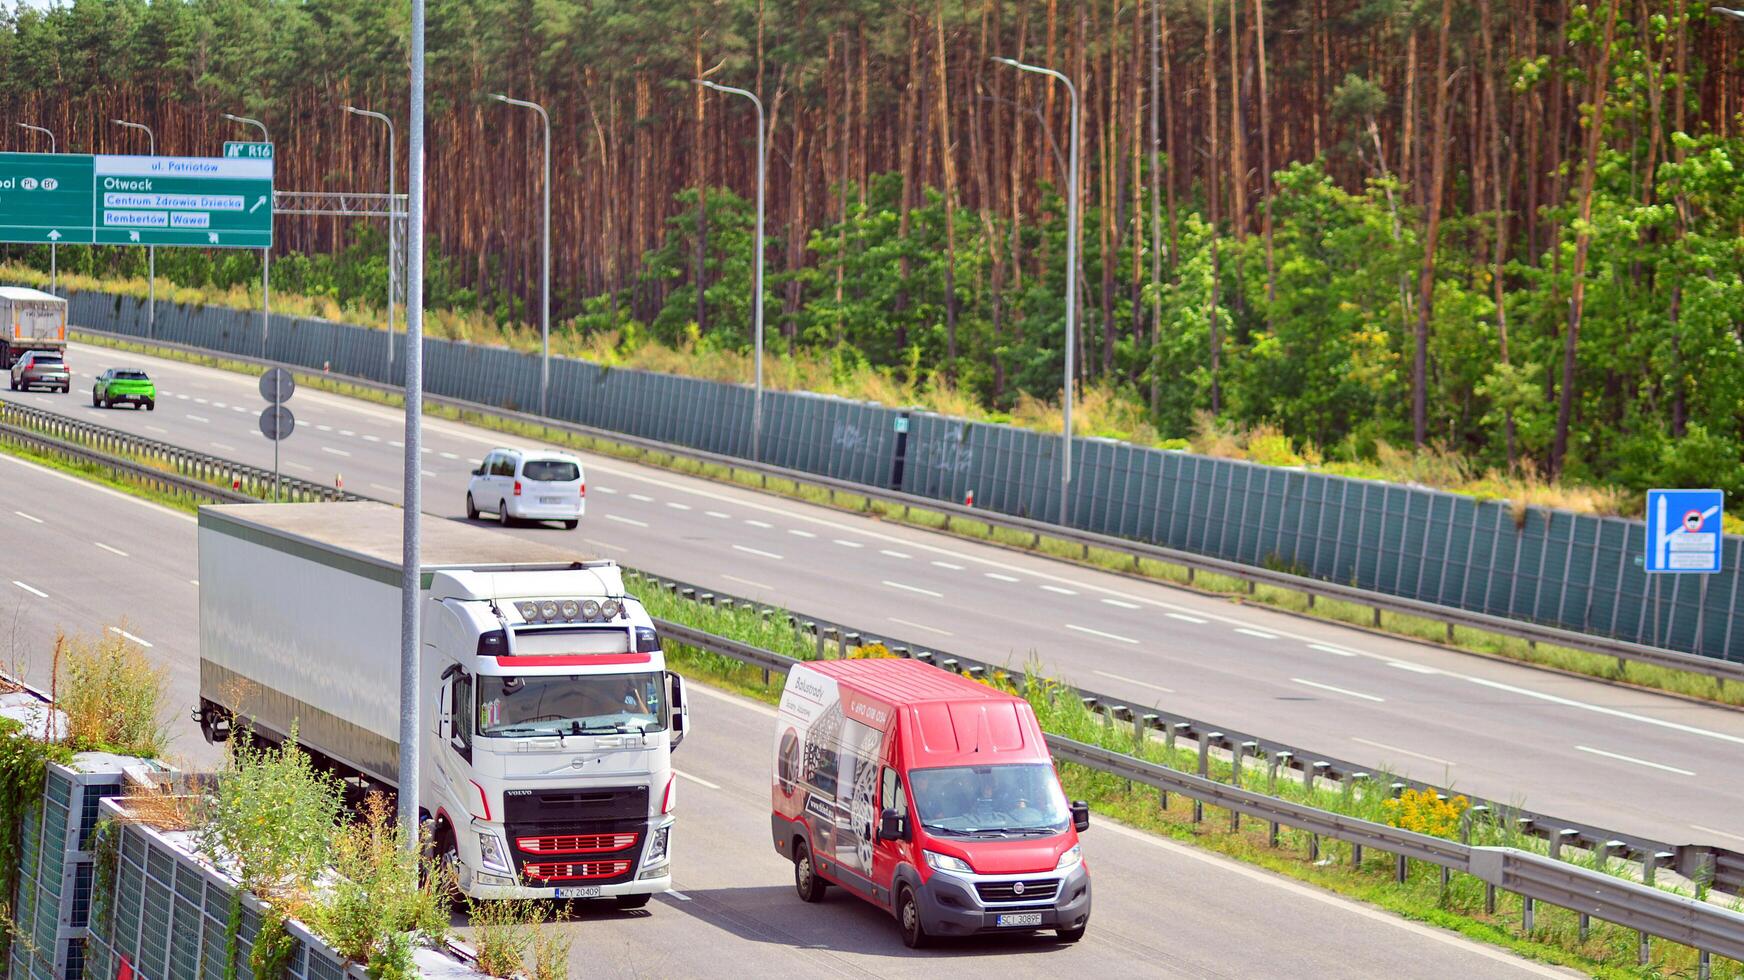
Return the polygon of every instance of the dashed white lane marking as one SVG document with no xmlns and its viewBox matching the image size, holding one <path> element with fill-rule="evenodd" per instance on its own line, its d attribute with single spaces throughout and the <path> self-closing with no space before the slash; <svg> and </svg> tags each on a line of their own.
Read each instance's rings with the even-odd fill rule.
<svg viewBox="0 0 1744 980">
<path fill-rule="evenodd" d="M 1458 765 L 1455 762 L 1426 754 L 1414 752 L 1383 743 L 1353 736 L 1352 740 L 1356 742 L 1389 752 L 1419 758 L 1439 765 L 1448 766 Z"/>
<path fill-rule="evenodd" d="M 1300 678 L 1291 678 L 1292 682 L 1327 691 L 1376 702 L 1384 702 L 1384 698 L 1377 696 L 1349 690 Z"/>
<path fill-rule="evenodd" d="M 880 554 L 899 559 L 911 559 L 912 555 L 898 551 L 887 549 L 881 549 Z"/>
<path fill-rule="evenodd" d="M 645 503 L 648 502 L 653 502 L 654 498 L 650 496 L 638 493 L 631 493 L 628 495 L 630 499 Z"/>
<path fill-rule="evenodd" d="M 201 397 L 196 396 L 193 400 L 199 404 L 208 404 L 208 399 Z"/>
<path fill-rule="evenodd" d="M 211 407 L 219 409 L 225 409 L 229 407 L 225 402 L 215 400 L 211 402 Z"/>
<path fill-rule="evenodd" d="M 943 598 L 942 593 L 903 583 L 887 580 L 882 580 L 883 585 L 896 589 L 925 595 L 936 598 Z"/>
<path fill-rule="evenodd" d="M 374 435 L 367 434 L 362 437 L 365 441 L 380 443 L 380 438 Z"/>
<path fill-rule="evenodd" d="M 833 543 L 845 547 L 858 549 L 864 547 L 862 543 L 844 539 L 833 539 Z"/>
<path fill-rule="evenodd" d="M 1165 693 L 1176 693 L 1174 689 L 1129 677 L 1099 670 L 1091 671 L 1100 676 L 1121 682 L 1147 688 Z"/>
<path fill-rule="evenodd" d="M 1121 608 L 1132 610 L 1136 610 L 1142 608 L 1137 604 L 1131 603 L 1116 599 L 1108 598 L 1103 598 L 1101 601 L 1105 604 Z"/>
<path fill-rule="evenodd" d="M 955 634 L 950 631 L 933 626 L 892 616 L 888 620 L 908 627 L 922 630 L 944 636 L 954 636 Z"/>
<path fill-rule="evenodd" d="M 690 897 L 674 889 L 668 888 L 664 894 L 668 895 L 682 902 L 688 902 L 692 900 Z"/>
<path fill-rule="evenodd" d="M 1209 621 L 1201 617 L 1175 612 L 1168 612 L 1164 614 L 1169 618 L 1185 622 L 1197 624 L 1204 624 Z"/>
<path fill-rule="evenodd" d="M 1388 661 L 1387 666 L 1416 673 L 1430 675 L 1435 675 L 1442 672 L 1434 668 L 1423 665 L 1397 661 Z"/>
<path fill-rule="evenodd" d="M 1135 639 L 1086 627 L 1073 624 L 1065 624 L 1067 629 L 1119 642 L 1136 645 L 1139 641 Z"/>
<path fill-rule="evenodd" d="M 723 512 L 709 510 L 711 511 L 705 511 L 706 516 L 716 519 L 731 519 L 731 515 Z"/>
<path fill-rule="evenodd" d="M 1359 654 L 1341 648 L 1324 644 L 1312 643 L 1307 645 L 1311 649 L 1332 654 L 1343 657 L 1355 657 Z"/>
<path fill-rule="evenodd" d="M 628 550 L 627 548 L 605 541 L 590 537 L 584 537 L 583 540 L 587 543 L 606 551 L 619 552 L 624 552 Z"/>
<path fill-rule="evenodd" d="M 1044 590 L 1063 595 L 1073 596 L 1078 594 L 1076 591 L 1058 586 L 1044 584 L 1040 587 Z"/>
<path fill-rule="evenodd" d="M 1697 832 L 1707 834 L 1711 834 L 1736 840 L 1744 841 L 1744 836 L 1699 825 L 1691 824 L 1690 827 Z"/>
<path fill-rule="evenodd" d="M 719 791 L 723 788 L 719 785 L 710 781 L 679 770 L 674 770 L 677 776 L 710 789 Z M 681 901 L 689 899 L 681 897 Z"/>
<path fill-rule="evenodd" d="M 608 520 L 645 528 L 649 526 L 646 522 L 644 522 L 614 514 L 608 514 L 604 517 Z"/>
<path fill-rule="evenodd" d="M 774 587 L 765 583 L 736 576 L 723 574 L 722 578 L 755 588 L 774 591 Z"/>
<path fill-rule="evenodd" d="M 670 508 L 683 511 L 687 511 L 692 509 L 690 505 L 678 502 L 667 502 L 667 506 Z"/>
<path fill-rule="evenodd" d="M 245 413 L 249 410 L 245 406 L 239 405 L 234 405 L 230 408 L 237 413 Z"/>
<path fill-rule="evenodd" d="M 209 423 L 209 419 L 202 416 L 191 414 L 186 414 L 186 418 L 201 423 Z"/>
<path fill-rule="evenodd" d="M 758 520 L 752 519 L 747 519 L 743 522 L 751 526 L 763 529 L 768 529 L 772 527 L 772 524 Z"/>
<path fill-rule="evenodd" d="M 332 432 L 333 430 L 331 426 L 319 424 L 314 427 L 319 431 L 324 432 Z"/>
<path fill-rule="evenodd" d="M 1014 583 L 1020 581 L 1018 578 L 994 572 L 985 572 L 985 577 L 1008 583 Z"/>
<path fill-rule="evenodd" d="M 192 586 L 198 587 L 200 583 L 198 579 L 189 579 L 188 581 Z"/>
<path fill-rule="evenodd" d="M 153 644 L 127 631 L 115 626 L 110 626 L 109 631 L 118 635 L 145 648 L 152 648 Z"/>
<path fill-rule="evenodd" d="M 1262 639 L 1270 640 L 1277 639 L 1276 634 L 1268 633 L 1263 631 L 1242 627 L 1237 627 L 1234 631 L 1238 633 Z"/>
<path fill-rule="evenodd" d="M 180 393 L 176 393 L 174 397 L 183 400 L 189 400 L 190 396 L 186 394 Z"/>
<path fill-rule="evenodd" d="M 799 529 L 789 529 L 788 533 L 798 537 L 810 539 L 818 536 L 812 532 Z"/>
<path fill-rule="evenodd" d="M 1695 772 L 1684 769 L 1581 745 L 1575 745 L 1576 750 L 1599 756 L 1685 776 L 1696 776 Z"/>
<path fill-rule="evenodd" d="M 103 542 L 93 542 L 96 546 L 121 557 L 129 557 L 128 553 L 120 549 L 114 547 Z"/>
<path fill-rule="evenodd" d="M 43 524 L 46 522 L 43 519 L 36 517 L 24 512 L 15 510 L 14 513 L 19 517 L 38 524 Z"/>
<path fill-rule="evenodd" d="M 323 452 L 343 457 L 348 457 L 352 454 L 347 451 L 327 446 L 320 447 Z"/>
<path fill-rule="evenodd" d="M 459 458 L 456 454 L 444 451 L 438 454 L 441 458 L 449 460 L 458 460 Z"/>
<path fill-rule="evenodd" d="M 593 491 L 609 495 L 616 495 L 619 491 L 613 488 L 596 485 Z"/>
<path fill-rule="evenodd" d="M 783 560 L 781 555 L 770 552 L 752 548 L 746 546 L 735 544 L 733 548 L 750 554 L 775 560 Z"/>
<path fill-rule="evenodd" d="M 936 567 L 954 571 L 960 571 L 965 570 L 965 566 L 935 560 L 930 563 Z"/>
<path fill-rule="evenodd" d="M 349 437 L 355 437 L 356 433 L 352 430 L 346 429 L 340 429 L 339 434 Z"/>
<path fill-rule="evenodd" d="M 13 580 L 14 585 L 27 592 L 40 598 L 48 598 L 47 594 L 21 581 Z"/>
<path fill-rule="evenodd" d="M 389 440 L 388 445 L 394 448 L 403 449 L 404 447 L 404 442 L 397 440 Z"/>
</svg>

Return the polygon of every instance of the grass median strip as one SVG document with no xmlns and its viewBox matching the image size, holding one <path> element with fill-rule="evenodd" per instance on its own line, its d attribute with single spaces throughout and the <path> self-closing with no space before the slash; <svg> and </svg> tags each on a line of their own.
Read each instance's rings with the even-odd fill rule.
<svg viewBox="0 0 1744 980">
<path fill-rule="evenodd" d="M 1246 581 L 1117 552 L 1000 528 L 982 522 L 756 474 L 576 434 L 560 429 L 425 401 L 426 415 L 766 492 L 915 527 L 941 531 L 965 538 L 1208 594 L 1484 656 L 1494 657 L 1743 708 L 1744 684 L 1728 684 L 1700 674 L 1631 662 L 1571 649 L 1538 644 L 1464 627 L 1449 631 L 1442 622 L 1386 612 L 1377 618 L 1372 608 L 1270 586 L 1249 587 Z M 218 355 L 198 354 L 76 330 L 81 342 L 250 375 L 259 374 L 260 367 Z M 403 405 L 401 396 L 320 372 L 294 371 L 300 385 L 385 405 Z"/>
<path fill-rule="evenodd" d="M 1274 848 L 1266 822 L 1241 819 L 1174 794 L 1162 800 L 1154 790 L 1088 767 L 1065 763 L 1059 767 L 1070 797 L 1088 799 L 1098 811 L 1135 827 L 1210 850 L 1541 961 L 1608 978 L 1695 976 L 1698 967 L 1695 949 L 1656 939 L 1647 965 L 1637 965 L 1638 937 L 1634 931 L 1596 921 L 1584 926 L 1576 912 L 1538 904 L 1531 933 L 1524 932 L 1520 897 L 1499 891 L 1494 912 L 1486 910 L 1486 887 L 1475 878 L 1453 873 L 1444 887 L 1438 867 L 1413 863 L 1403 883 L 1397 881 L 1394 855 L 1367 850 L 1358 855 L 1347 843 L 1312 839 L 1308 833 L 1281 828 Z M 1471 843 L 1546 852 L 1546 844 L 1486 815 L 1469 813 L 1465 800 L 1409 791 L 1394 799 L 1388 773 L 1336 785 L 1290 778 L 1271 769 L 1264 758 L 1246 755 L 1238 769 L 1233 756 L 1206 756 L 1206 774 L 1219 781 L 1356 818 L 1450 838 L 1458 837 L 1463 825 Z M 1047 732 L 1133 755 L 1184 772 L 1198 772 L 1199 754 L 1164 737 L 1137 738 L 1131 728 L 1087 709 L 1074 690 L 1040 675 L 1034 663 L 987 677 L 984 681 L 1027 698 Z M 654 616 L 797 659 L 814 659 L 819 652 L 816 639 L 791 626 L 782 610 L 715 606 L 683 598 L 647 579 L 631 576 L 631 587 Z M 737 660 L 668 641 L 668 664 L 694 678 L 767 703 L 778 703 L 783 677 Z M 1566 849 L 1564 857 L 1591 869 L 1638 880 L 1637 868 L 1620 860 Z M 1744 965 L 1716 958 L 1712 963 L 1713 978 L 1744 978 Z M 849 657 L 891 655 L 882 646 L 848 647 Z"/>
</svg>

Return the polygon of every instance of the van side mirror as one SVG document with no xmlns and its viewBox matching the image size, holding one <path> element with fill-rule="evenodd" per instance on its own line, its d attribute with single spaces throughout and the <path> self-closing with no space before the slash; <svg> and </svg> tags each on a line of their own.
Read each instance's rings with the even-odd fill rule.
<svg viewBox="0 0 1744 980">
<path fill-rule="evenodd" d="M 1084 833 L 1090 826 L 1090 810 L 1087 801 L 1071 801 L 1070 810 L 1075 831 Z"/>
<path fill-rule="evenodd" d="M 909 836 L 907 824 L 907 818 L 895 809 L 884 809 L 881 814 L 878 830 L 878 839 L 884 841 L 906 841 Z"/>
<path fill-rule="evenodd" d="M 473 475 L 485 475 L 485 465 L 481 462 L 478 467 L 471 471 Z"/>
</svg>

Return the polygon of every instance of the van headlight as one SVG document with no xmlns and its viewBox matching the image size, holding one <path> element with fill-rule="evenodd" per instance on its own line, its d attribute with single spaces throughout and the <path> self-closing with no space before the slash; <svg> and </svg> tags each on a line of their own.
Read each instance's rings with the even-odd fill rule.
<svg viewBox="0 0 1744 980">
<path fill-rule="evenodd" d="M 1082 860 L 1080 845 L 1075 845 L 1062 853 L 1056 865 L 1056 871 L 1063 871 L 1077 866 Z"/>
<path fill-rule="evenodd" d="M 482 866 L 489 869 L 512 875 L 514 871 L 501 838 L 496 833 L 480 831 L 478 835 Z"/>
<path fill-rule="evenodd" d="M 973 874 L 974 870 L 967 861 L 953 856 L 929 850 L 923 849 L 923 855 L 926 862 L 929 866 L 937 870 Z"/>
</svg>

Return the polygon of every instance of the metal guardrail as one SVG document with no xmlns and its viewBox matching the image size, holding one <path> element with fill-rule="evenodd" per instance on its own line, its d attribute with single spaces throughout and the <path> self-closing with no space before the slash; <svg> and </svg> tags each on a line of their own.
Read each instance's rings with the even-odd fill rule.
<svg viewBox="0 0 1744 980">
<path fill-rule="evenodd" d="M 274 475 L 271 471 L 99 425 L 22 403 L 0 399 L 0 423 L 10 432 L 45 437 L 55 452 L 109 468 L 113 472 L 127 472 L 131 478 L 156 480 L 152 488 L 174 494 L 185 494 L 220 502 L 255 502 L 273 497 Z M 300 478 L 280 475 L 278 499 L 289 502 L 361 500 L 365 497 Z M 160 463 L 171 469 L 160 469 L 134 460 Z"/>
<path fill-rule="evenodd" d="M 173 497 L 189 497 L 202 502 L 232 503 L 237 502 L 258 502 L 256 498 L 240 492 L 94 450 L 8 422 L 0 422 L 0 442 L 63 458 L 78 463 L 96 466 L 105 469 L 113 479 L 124 480 Z"/>
<path fill-rule="evenodd" d="M 1383 611 L 1444 623 L 1451 639 L 1455 627 L 1479 630 L 1536 644 L 1544 643 L 1604 656 L 1710 676 L 1719 681 L 1744 681 L 1744 664 L 1427 602 L 1079 529 L 977 509 L 945 501 L 824 476 L 459 399 L 425 393 L 425 403 L 694 462 L 757 475 L 765 483 L 772 478 L 825 490 L 833 501 L 837 494 L 944 515 L 947 530 L 953 520 L 964 520 L 1029 535 L 1038 543 L 1043 537 L 1076 545 L 1131 556 L 1135 564 L 1142 559 L 1183 567 L 1191 574 L 1211 573 L 1247 582 L 1250 591 L 1261 585 L 1308 595 L 1372 608 L 1377 627 Z M 112 340 L 176 351 L 191 355 L 265 366 L 279 366 L 305 376 L 319 376 L 385 394 L 400 394 L 401 388 L 350 375 L 321 374 L 306 367 L 80 327 L 78 331 Z"/>
<path fill-rule="evenodd" d="M 1468 874 L 1487 883 L 1486 906 L 1493 910 L 1497 888 L 1522 896 L 1524 932 L 1534 930 L 1534 903 L 1543 902 L 1640 933 L 1640 963 L 1648 962 L 1648 937 L 1664 938 L 1699 950 L 1699 977 L 1707 980 L 1713 954 L 1744 961 L 1744 915 L 1698 899 L 1661 890 L 1650 883 L 1665 854 L 1649 855 L 1642 866 L 1647 885 L 1519 849 L 1477 846 L 1350 817 L 1218 781 L 1061 736 L 1046 735 L 1054 758 L 1108 773 L 1157 789 L 1165 806 L 1169 792 L 1230 812 L 1237 827 L 1242 816 L 1268 822 L 1270 843 L 1276 846 L 1280 827 L 1309 833 L 1311 856 L 1317 856 L 1321 838 L 1349 843 L 1357 856 L 1365 849 L 1394 855 L 1397 881 L 1405 881 L 1412 860 L 1443 868 L 1444 885 L 1450 873 Z M 670 640 L 770 671 L 785 671 L 800 661 L 669 620 L 656 619 L 656 626 Z M 1599 853 L 1612 857 L 1612 843 L 1599 845 Z M 1462 835 L 1471 832 L 1470 819 L 1462 821 Z M 1503 815 L 1491 810 L 1489 819 L 1501 821 Z M 1203 817 L 1202 807 L 1195 810 L 1195 820 Z"/>
<path fill-rule="evenodd" d="M 1545 814 L 1463 793 L 1470 803 L 1507 822 L 1516 832 L 1546 841 L 1554 848 L 1568 847 L 1606 853 L 1665 868 L 1723 893 L 1744 896 L 1744 852 L 1703 844 L 1677 845 Z M 1305 781 L 1372 781 L 1380 776 L 1370 767 L 1162 709 L 1065 684 L 1090 709 L 1139 733 L 1156 733 L 1170 746 L 1181 740 L 1242 757 L 1264 758 L 1272 768 Z M 838 657 L 847 656 L 849 648 L 879 643 L 898 656 L 915 658 L 977 679 L 1012 668 L 815 617 L 626 567 L 626 573 L 661 587 L 678 597 L 716 607 L 741 608 L 783 616 L 815 646 L 817 660 L 826 658 L 833 646 Z M 733 648 L 714 650 L 770 671 L 785 671 L 793 660 L 673 622 L 669 635 L 679 639 L 695 635 Z M 1399 778 L 1390 782 L 1393 792 L 1407 788 L 1450 796 L 1454 791 L 1415 779 Z"/>
</svg>

